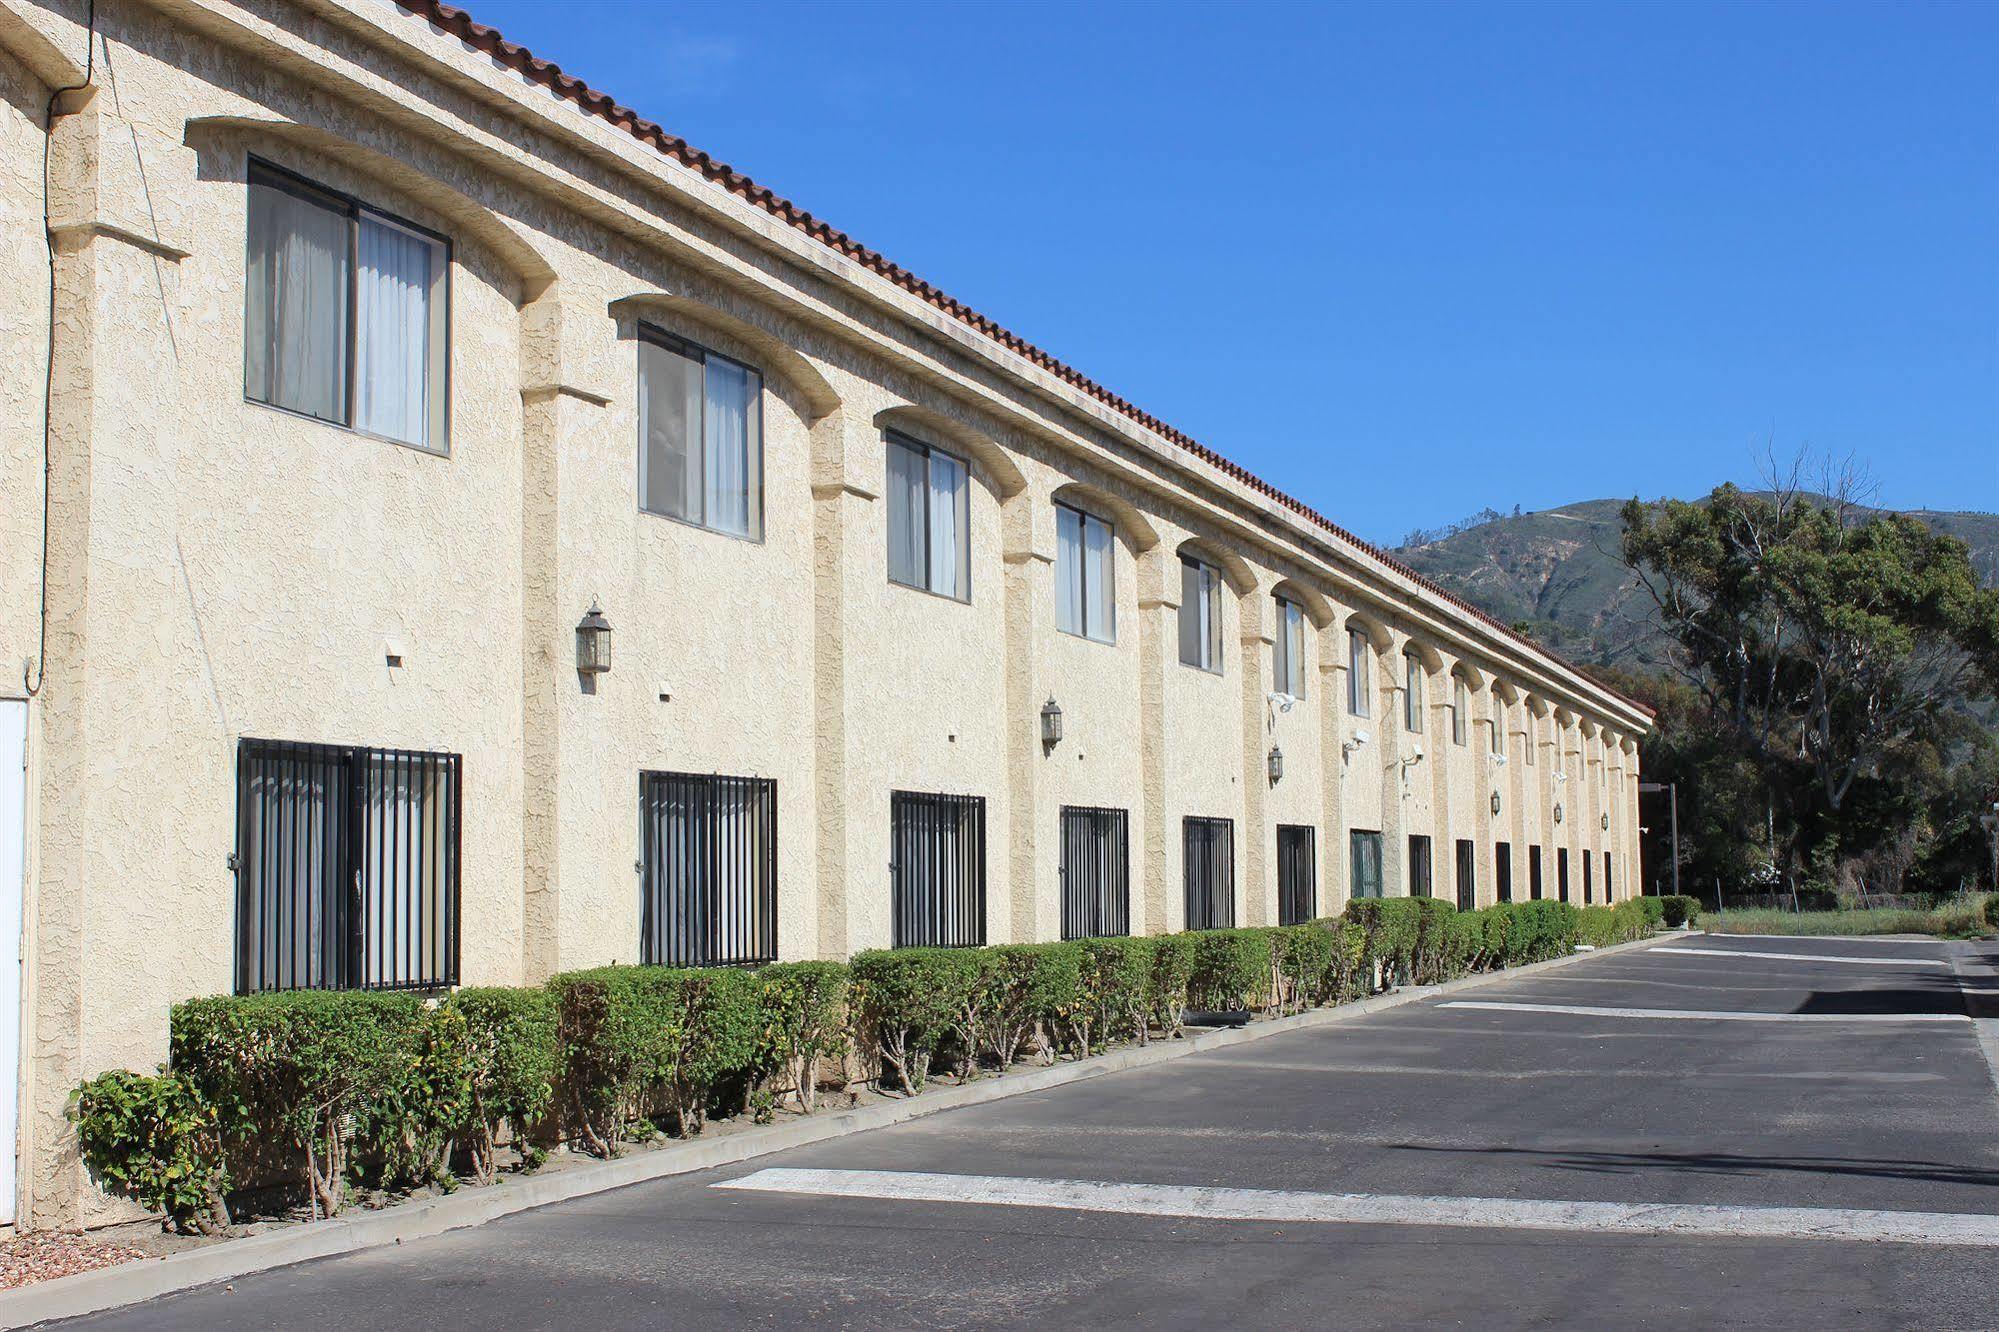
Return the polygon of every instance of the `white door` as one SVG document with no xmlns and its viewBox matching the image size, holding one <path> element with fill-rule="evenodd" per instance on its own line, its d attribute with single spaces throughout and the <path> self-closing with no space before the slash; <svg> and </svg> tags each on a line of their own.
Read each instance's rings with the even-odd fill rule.
<svg viewBox="0 0 1999 1332">
<path fill-rule="evenodd" d="M 21 937 L 25 856 L 26 789 L 25 778 L 27 704 L 17 700 L 0 700 L 0 1223 L 14 1221 L 17 1187 L 18 1122 L 21 1009 Z"/>
</svg>

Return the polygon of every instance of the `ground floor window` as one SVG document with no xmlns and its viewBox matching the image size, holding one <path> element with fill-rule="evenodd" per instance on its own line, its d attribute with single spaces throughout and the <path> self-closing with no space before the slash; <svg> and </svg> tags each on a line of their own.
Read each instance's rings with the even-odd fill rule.
<svg viewBox="0 0 1999 1332">
<path fill-rule="evenodd" d="M 1280 825 L 1277 830 L 1277 851 L 1280 925 L 1305 923 L 1316 917 L 1316 829 L 1308 825 Z"/>
<path fill-rule="evenodd" d="M 897 791 L 891 795 L 893 931 L 893 946 L 982 946 L 986 940 L 985 800 L 981 797 Z"/>
<path fill-rule="evenodd" d="M 1128 811 L 1121 809 L 1068 806 L 1061 810 L 1062 929 L 1064 939 L 1121 936 L 1130 934 Z"/>
<path fill-rule="evenodd" d="M 1603 853 L 1603 869 L 1604 899 L 1606 903 L 1614 902 L 1614 897 L 1612 871 L 1612 855 L 1607 849 Z"/>
<path fill-rule="evenodd" d="M 672 966 L 738 965 L 773 961 L 776 957 L 776 782 L 748 777 L 649 772 L 640 774 L 641 962 Z"/>
<path fill-rule="evenodd" d="M 1511 848 L 1509 843 L 1499 841 L 1495 846 L 1495 901 L 1502 903 L 1512 902 L 1512 879 Z"/>
<path fill-rule="evenodd" d="M 1543 896 L 1543 848 L 1539 845 L 1531 845 L 1529 849 L 1529 900 L 1540 900 Z"/>
<path fill-rule="evenodd" d="M 1567 848 L 1557 848 L 1557 880 L 1558 900 L 1564 904 L 1570 901 L 1569 860 L 1569 853 Z"/>
<path fill-rule="evenodd" d="M 1592 881 L 1593 875 L 1593 860 L 1591 854 L 1585 850 L 1581 856 L 1582 880 L 1582 900 L 1585 905 L 1591 904 L 1593 889 Z"/>
<path fill-rule="evenodd" d="M 1458 909 L 1468 911 L 1476 909 L 1475 843 L 1470 840 L 1459 839 L 1455 844 L 1456 896 Z"/>
<path fill-rule="evenodd" d="M 1233 821 L 1219 818 L 1188 817 L 1183 820 L 1183 868 L 1185 903 L 1185 929 L 1231 928 L 1235 923 L 1233 844 Z"/>
<path fill-rule="evenodd" d="M 1366 898 L 1379 898 L 1383 896 L 1383 874 L 1382 835 L 1377 831 L 1354 830 L 1350 834 L 1350 896 L 1355 899 Z"/>
<path fill-rule="evenodd" d="M 236 988 L 239 993 L 298 989 L 421 988 L 456 984 L 459 976 L 459 887 L 461 758 L 454 754 L 246 739 L 239 742 L 236 839 L 237 911 Z"/>
<path fill-rule="evenodd" d="M 1408 884 L 1410 897 L 1428 897 L 1432 895 L 1432 866 L 1431 839 L 1424 835 L 1411 835 L 1408 840 Z"/>
</svg>

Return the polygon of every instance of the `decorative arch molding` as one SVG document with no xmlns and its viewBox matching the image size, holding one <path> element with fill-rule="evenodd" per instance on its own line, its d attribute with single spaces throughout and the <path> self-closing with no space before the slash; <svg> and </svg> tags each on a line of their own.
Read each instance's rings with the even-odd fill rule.
<svg viewBox="0 0 1999 1332">
<path fill-rule="evenodd" d="M 458 189 L 396 157 L 316 126 L 269 117 L 231 115 L 196 117 L 186 122 L 185 141 L 199 149 L 201 138 L 220 133 L 233 133 L 278 142 L 340 163 L 426 205 L 454 227 L 493 253 L 521 284 L 521 304 L 533 302 L 556 281 L 555 271 L 545 258 L 502 218 Z"/>
<path fill-rule="evenodd" d="M 1405 656 L 1413 655 L 1422 663 L 1427 673 L 1434 675 L 1442 673 L 1445 667 L 1444 659 L 1436 649 L 1420 639 L 1411 637 L 1404 640 L 1403 651 Z"/>
<path fill-rule="evenodd" d="M 1158 545 L 1160 533 L 1144 512 L 1128 501 L 1088 483 L 1071 481 L 1059 485 L 1051 492 L 1050 503 L 1068 503 L 1078 508 L 1098 513 L 1113 522 L 1119 537 L 1134 555 L 1142 554 Z"/>
<path fill-rule="evenodd" d="M 1243 558 L 1226 547 L 1199 537 L 1191 537 L 1182 541 L 1176 548 L 1176 553 L 1198 558 L 1220 570 L 1225 581 L 1239 598 L 1255 594 L 1258 581 L 1254 570 Z"/>
<path fill-rule="evenodd" d="M 1012 498 L 1026 490 L 1026 478 L 1007 450 L 990 437 L 945 414 L 914 404 L 901 404 L 876 413 L 873 422 L 878 431 L 894 430 L 965 454 L 984 471 L 1003 500 Z"/>
<path fill-rule="evenodd" d="M 1285 578 L 1276 583 L 1271 590 L 1274 597 L 1282 597 L 1299 605 L 1315 629 L 1323 631 L 1333 624 L 1337 615 L 1330 601 L 1323 595 L 1307 585 L 1292 579 Z"/>
<path fill-rule="evenodd" d="M 44 31 L 25 16 L 5 6 L 0 6 L 0 48 L 16 60 L 47 89 L 70 87 L 84 83 L 85 63 L 66 52 Z"/>
<path fill-rule="evenodd" d="M 1531 715 L 1538 718 L 1544 718 L 1550 715 L 1553 709 L 1549 701 L 1539 695 L 1530 692 L 1525 695 L 1528 710 Z"/>
<path fill-rule="evenodd" d="M 1363 633 L 1378 656 L 1385 657 L 1394 650 L 1394 639 L 1385 621 L 1364 610 L 1351 610 L 1345 615 L 1343 627 Z"/>
<path fill-rule="evenodd" d="M 751 349 L 765 374 L 776 374 L 803 395 L 808 428 L 839 410 L 840 399 L 835 388 L 816 365 L 771 332 L 688 295 L 664 291 L 648 291 L 617 298 L 609 303 L 608 311 L 615 320 L 655 318 L 670 323 L 676 330 L 693 323 L 697 341 L 701 326 L 715 330 Z"/>
<path fill-rule="evenodd" d="M 1502 703 L 1510 707 L 1519 703 L 1523 697 L 1522 691 L 1505 677 L 1495 675 L 1490 678 L 1489 687 Z"/>
<path fill-rule="evenodd" d="M 1469 690 L 1475 693 L 1483 692 L 1491 686 L 1494 677 L 1476 662 L 1468 659 L 1459 659 L 1452 669 L 1452 676 L 1464 680 Z"/>
</svg>

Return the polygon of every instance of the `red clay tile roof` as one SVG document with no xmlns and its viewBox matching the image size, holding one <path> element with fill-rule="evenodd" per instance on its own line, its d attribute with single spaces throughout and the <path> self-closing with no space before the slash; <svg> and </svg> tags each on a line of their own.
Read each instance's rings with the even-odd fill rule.
<svg viewBox="0 0 1999 1332">
<path fill-rule="evenodd" d="M 399 6 L 602 119 L 936 307 L 1159 436 L 1191 452 L 1230 477 L 1301 516 L 1435 596 L 1495 628 L 1533 653 L 1574 671 L 1573 664 L 1413 570 L 1276 487 L 1085 376 L 1077 370 L 806 211 L 588 85 L 453 6 L 436 0 L 395 0 Z M 1591 679 L 1591 684 L 1650 716 L 1654 710 Z"/>
</svg>

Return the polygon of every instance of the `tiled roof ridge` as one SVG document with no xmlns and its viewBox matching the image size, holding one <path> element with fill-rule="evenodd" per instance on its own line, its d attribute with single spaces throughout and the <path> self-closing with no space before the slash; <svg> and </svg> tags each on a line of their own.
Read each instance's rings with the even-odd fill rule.
<svg viewBox="0 0 1999 1332">
<path fill-rule="evenodd" d="M 1192 453 L 1230 477 L 1306 519 L 1440 599 L 1482 621 L 1539 656 L 1556 663 L 1645 714 L 1654 716 L 1653 709 L 1596 681 L 1566 659 L 1421 574 L 1280 489 L 1098 383 L 1000 324 L 825 222 L 563 70 L 442 0 L 393 0 L 399 6 L 616 127 L 955 318 L 1150 431 Z"/>
</svg>

